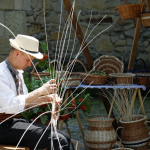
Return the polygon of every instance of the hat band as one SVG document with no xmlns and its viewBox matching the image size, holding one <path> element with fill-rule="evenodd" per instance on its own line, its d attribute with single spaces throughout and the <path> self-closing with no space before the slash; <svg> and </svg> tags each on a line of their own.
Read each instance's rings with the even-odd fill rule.
<svg viewBox="0 0 150 150">
<path fill-rule="evenodd" d="M 19 48 L 27 52 L 32 53 L 37 53 L 39 52 L 35 52 L 24 49 L 20 47 Z"/>
</svg>

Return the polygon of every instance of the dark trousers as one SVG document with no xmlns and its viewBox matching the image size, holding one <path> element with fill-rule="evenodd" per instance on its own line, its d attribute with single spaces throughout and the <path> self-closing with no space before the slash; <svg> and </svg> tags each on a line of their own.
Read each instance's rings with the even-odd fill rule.
<svg viewBox="0 0 150 150">
<path fill-rule="evenodd" d="M 16 146 L 18 143 L 21 137 L 25 131 L 31 123 L 27 122 L 29 121 L 25 119 L 12 119 L 10 120 L 3 122 L 5 123 L 0 124 L 0 144 L 11 145 L 12 145 Z M 32 149 L 34 149 L 37 143 L 44 132 L 47 126 L 39 123 L 34 123 L 27 131 L 23 137 L 19 145 L 19 146 L 23 146 L 28 147 Z M 50 126 L 41 139 L 36 149 L 46 149 L 44 148 L 51 149 L 51 146 L 55 147 L 54 148 L 54 150 L 60 150 L 59 145 L 57 137 L 53 129 L 51 132 L 51 126 Z M 57 130 L 58 137 L 63 150 L 69 150 L 70 148 L 70 139 L 69 135 L 59 130 Z M 51 140 L 52 138 L 52 142 L 51 144 Z"/>
</svg>

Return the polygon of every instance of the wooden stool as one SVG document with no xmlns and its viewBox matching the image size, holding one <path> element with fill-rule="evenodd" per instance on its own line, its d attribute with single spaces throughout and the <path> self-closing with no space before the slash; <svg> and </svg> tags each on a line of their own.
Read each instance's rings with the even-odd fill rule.
<svg viewBox="0 0 150 150">
<path fill-rule="evenodd" d="M 31 149 L 27 147 L 23 147 L 19 146 L 16 148 L 16 146 L 6 145 L 0 145 L 0 150 L 16 150 L 14 149 L 19 150 L 29 150 Z"/>
</svg>

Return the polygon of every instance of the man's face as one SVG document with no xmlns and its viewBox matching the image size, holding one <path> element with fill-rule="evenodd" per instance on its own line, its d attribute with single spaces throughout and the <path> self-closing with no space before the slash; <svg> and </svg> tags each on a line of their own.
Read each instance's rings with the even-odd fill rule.
<svg viewBox="0 0 150 150">
<path fill-rule="evenodd" d="M 31 61 L 35 58 L 33 56 L 29 55 L 27 55 L 27 54 L 20 51 L 19 56 L 18 54 L 17 64 L 18 62 L 17 68 L 20 69 L 24 70 L 29 66 L 31 66 Z"/>
</svg>

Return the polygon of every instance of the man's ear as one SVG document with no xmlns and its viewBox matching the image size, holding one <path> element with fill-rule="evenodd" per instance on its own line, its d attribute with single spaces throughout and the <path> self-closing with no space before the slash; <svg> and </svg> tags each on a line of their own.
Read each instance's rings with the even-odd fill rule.
<svg viewBox="0 0 150 150">
<path fill-rule="evenodd" d="M 16 50 L 15 53 L 15 57 L 18 57 L 20 55 L 20 51 L 18 50 Z"/>
</svg>

